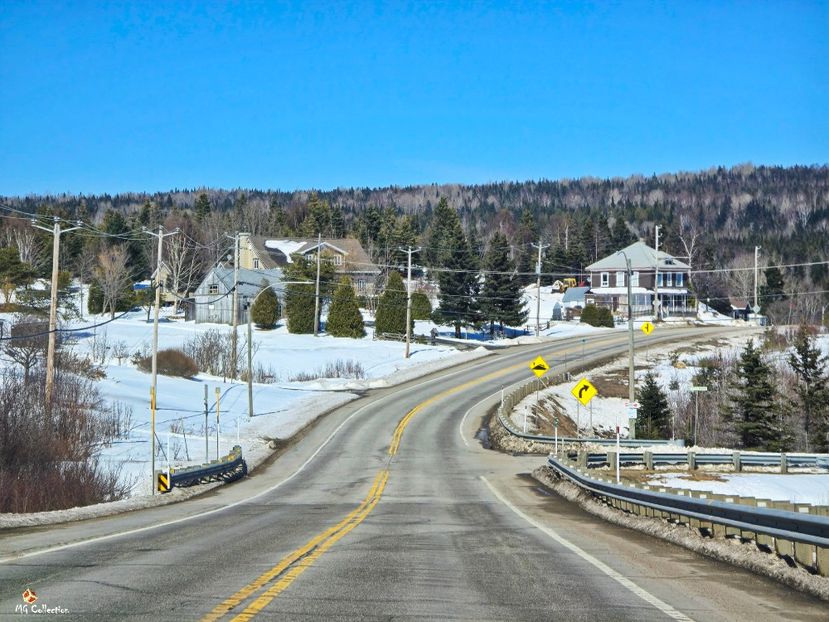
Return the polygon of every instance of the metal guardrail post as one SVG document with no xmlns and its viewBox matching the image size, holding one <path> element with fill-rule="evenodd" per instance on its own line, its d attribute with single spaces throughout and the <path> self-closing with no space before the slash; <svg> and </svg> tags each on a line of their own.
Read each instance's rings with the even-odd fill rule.
<svg viewBox="0 0 829 622">
<path fill-rule="evenodd" d="M 741 456 L 740 452 L 736 450 L 732 452 L 733 467 L 735 472 L 742 472 L 742 467 Z"/>
<path fill-rule="evenodd" d="M 788 458 L 785 453 L 781 453 L 780 458 L 780 470 L 781 474 L 788 474 Z"/>
</svg>

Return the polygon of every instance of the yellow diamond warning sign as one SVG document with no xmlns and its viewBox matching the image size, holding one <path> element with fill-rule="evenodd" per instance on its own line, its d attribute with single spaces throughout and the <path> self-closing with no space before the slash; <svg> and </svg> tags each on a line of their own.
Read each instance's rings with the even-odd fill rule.
<svg viewBox="0 0 829 622">
<path fill-rule="evenodd" d="M 654 326 L 651 322 L 645 321 L 641 327 L 642 332 L 646 335 L 648 335 L 654 330 Z"/>
<path fill-rule="evenodd" d="M 591 399 L 597 395 L 597 391 L 593 385 L 585 378 L 579 381 L 572 390 L 570 393 L 584 405 L 587 406 Z"/>
<path fill-rule="evenodd" d="M 543 358 L 540 356 L 533 360 L 530 364 L 530 368 L 536 376 L 540 378 L 542 376 L 549 370 L 549 366 Z"/>
</svg>

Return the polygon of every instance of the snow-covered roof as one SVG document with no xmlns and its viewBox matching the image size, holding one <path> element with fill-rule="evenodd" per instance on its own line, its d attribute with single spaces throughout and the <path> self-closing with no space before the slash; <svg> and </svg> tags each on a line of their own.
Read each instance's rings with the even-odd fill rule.
<svg viewBox="0 0 829 622">
<path fill-rule="evenodd" d="M 657 251 L 642 242 L 635 242 L 622 250 L 607 256 L 588 266 L 587 271 L 597 271 L 626 270 L 625 256 L 630 259 L 632 270 L 640 270 L 655 269 L 657 265 Z M 689 269 L 689 266 L 663 251 L 658 251 L 658 266 L 660 270 L 676 270 Z"/>
<path fill-rule="evenodd" d="M 562 299 L 562 303 L 575 302 L 580 302 L 584 300 L 585 294 L 589 291 L 590 287 L 569 287 L 565 292 Z"/>
<path fill-rule="evenodd" d="M 263 242 L 266 249 L 278 250 L 286 256 L 288 263 L 292 263 L 292 255 L 303 250 L 307 247 L 307 241 L 303 240 L 294 240 L 268 239 Z"/>
</svg>

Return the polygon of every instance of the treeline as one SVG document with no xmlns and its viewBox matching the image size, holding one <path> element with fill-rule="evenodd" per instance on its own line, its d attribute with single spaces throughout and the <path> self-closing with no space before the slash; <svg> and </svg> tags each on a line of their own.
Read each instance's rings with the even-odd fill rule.
<svg viewBox="0 0 829 622">
<path fill-rule="evenodd" d="M 685 438 L 697 445 L 712 447 L 729 447 L 763 451 L 829 451 L 829 359 L 818 347 L 813 330 L 801 326 L 798 330 L 767 331 L 758 344 L 751 340 L 736 356 L 719 354 L 702 359 L 690 384 L 708 388 L 694 397 L 682 390 L 678 380 L 670 381 L 666 391 L 658 385 L 654 376 L 647 374 L 638 390 L 637 434 L 642 438 Z"/>
<path fill-rule="evenodd" d="M 481 263 L 497 234 L 496 247 L 504 244 L 521 284 L 533 281 L 539 240 L 545 247 L 542 264 L 546 284 L 559 276 L 577 276 L 593 261 L 639 238 L 654 246 L 654 227 L 660 226 L 660 247 L 692 265 L 691 290 L 716 308 L 729 311 L 729 298 L 752 300 L 754 247 L 760 245 L 764 308 L 777 322 L 816 322 L 829 286 L 829 166 L 787 167 L 742 166 L 697 172 L 608 179 L 583 178 L 577 180 L 510 182 L 476 185 L 435 185 L 305 192 L 195 189 L 149 194 L 9 197 L 3 200 L 8 216 L 30 214 L 85 220 L 98 230 L 69 234 L 62 241 L 62 263 L 73 275 L 88 278 L 105 249 L 123 247 L 132 278 L 147 278 L 154 268 L 153 238 L 140 229 L 179 228 L 183 234 L 170 237 L 173 288 L 181 293 L 194 287 L 209 266 L 226 257 L 230 244 L 224 234 L 241 231 L 270 236 L 357 237 L 387 277 L 388 270 L 404 268 L 405 254 L 400 249 L 411 244 L 424 247 L 415 261 L 430 268 L 439 265 L 437 239 L 446 225 L 440 206 L 442 200 L 458 217 L 471 260 Z M 31 228 L 27 220 L 16 221 L 5 218 L 0 245 L 19 249 L 21 258 L 43 277 L 48 273 L 52 236 Z M 792 264 L 778 270 L 767 274 L 766 267 Z"/>
</svg>

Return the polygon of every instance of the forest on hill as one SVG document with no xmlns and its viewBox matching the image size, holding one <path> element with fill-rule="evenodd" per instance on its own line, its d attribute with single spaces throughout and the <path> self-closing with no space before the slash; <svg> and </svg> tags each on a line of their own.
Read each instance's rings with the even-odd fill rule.
<svg viewBox="0 0 829 622">
<path fill-rule="evenodd" d="M 764 306 L 780 321 L 817 316 L 829 297 L 829 166 L 768 167 L 746 164 L 728 168 L 712 168 L 705 171 L 606 179 L 589 178 L 462 185 L 457 184 L 295 191 L 199 188 L 144 194 L 5 197 L 0 246 L 17 248 L 22 259 L 41 273 L 48 271 L 51 249 L 49 236 L 31 228 L 25 215 L 60 216 L 68 221 L 83 220 L 101 234 L 67 235 L 62 248 L 66 267 L 77 276 L 91 269 L 98 247 L 119 241 L 128 246 L 128 261 L 135 278 L 146 278 L 152 270 L 152 237 L 140 235 L 141 227 L 179 227 L 193 243 L 194 276 L 225 256 L 229 242 L 224 234 L 243 230 L 255 235 L 288 236 L 359 237 L 375 262 L 385 269 L 400 266 L 404 256 L 397 248 L 409 244 L 425 247 L 418 261 L 428 266 L 437 260 L 431 249 L 442 225 L 434 215 L 441 199 L 458 214 L 473 257 L 480 263 L 494 234 L 504 235 L 510 248 L 510 258 L 522 280 L 533 280 L 538 242 L 547 245 L 542 269 L 547 283 L 559 276 L 578 275 L 585 265 L 639 238 L 654 246 L 654 226 L 660 226 L 660 248 L 692 265 L 691 287 L 698 296 L 724 308 L 728 298 L 749 299 L 753 289 L 754 247 L 760 246 Z"/>
</svg>

